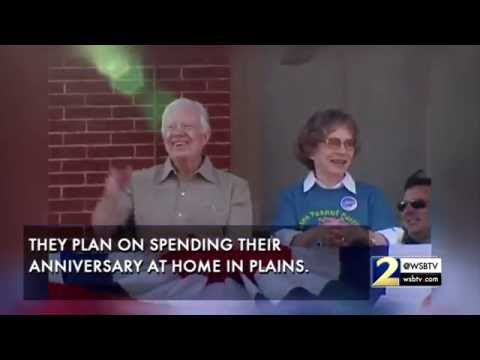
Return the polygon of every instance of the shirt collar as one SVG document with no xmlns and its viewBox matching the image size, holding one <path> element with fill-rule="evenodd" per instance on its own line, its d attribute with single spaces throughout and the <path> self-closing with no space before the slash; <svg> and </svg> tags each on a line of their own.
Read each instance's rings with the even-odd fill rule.
<svg viewBox="0 0 480 360">
<path fill-rule="evenodd" d="M 210 182 L 215 183 L 216 179 L 213 166 L 208 156 L 205 156 L 202 164 L 195 174 L 199 174 L 205 179 Z M 167 158 L 162 169 L 158 171 L 156 176 L 159 183 L 160 183 L 166 180 L 168 176 L 172 173 L 176 174 L 176 171 L 170 158 Z"/>
<path fill-rule="evenodd" d="M 332 187 L 329 187 L 321 183 L 315 176 L 314 172 L 310 171 L 304 181 L 303 186 L 303 192 L 307 192 L 313 188 L 315 184 L 316 184 L 322 188 L 327 189 L 338 189 L 343 186 L 349 191 L 354 194 L 356 194 L 356 185 L 355 181 L 351 175 L 347 172 L 344 177 L 339 183 Z"/>
<path fill-rule="evenodd" d="M 203 162 L 201 166 L 197 171 L 197 173 L 204 177 L 207 181 L 214 183 L 216 182 L 216 178 L 214 170 L 215 170 L 209 158 L 210 157 L 205 156 Z"/>
</svg>

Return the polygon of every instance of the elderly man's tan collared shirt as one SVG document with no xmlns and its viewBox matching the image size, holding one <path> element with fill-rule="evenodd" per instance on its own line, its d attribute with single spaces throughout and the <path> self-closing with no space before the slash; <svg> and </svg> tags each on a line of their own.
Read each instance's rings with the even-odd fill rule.
<svg viewBox="0 0 480 360">
<path fill-rule="evenodd" d="M 169 158 L 164 164 L 147 169 L 134 172 L 130 196 L 135 225 L 252 225 L 252 208 L 250 192 L 247 181 L 232 174 L 214 168 L 209 158 L 205 157 L 201 166 L 190 180 L 184 180 L 177 176 L 175 169 Z"/>
</svg>

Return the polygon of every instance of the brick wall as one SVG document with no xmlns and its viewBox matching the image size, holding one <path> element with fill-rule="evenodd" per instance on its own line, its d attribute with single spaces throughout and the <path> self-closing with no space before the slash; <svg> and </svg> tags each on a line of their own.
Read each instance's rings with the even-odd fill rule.
<svg viewBox="0 0 480 360">
<path fill-rule="evenodd" d="M 166 155 L 159 135 L 150 129 L 148 113 L 153 111 L 151 101 L 140 94 L 126 96 L 115 92 L 107 81 L 92 65 L 70 54 L 67 48 L 50 55 L 48 88 L 49 92 L 49 224 L 89 224 L 91 212 L 102 193 L 104 182 L 110 167 L 123 167 L 130 164 L 134 169 L 147 168 L 164 161 Z M 230 168 L 230 65 L 227 47 L 215 46 L 150 46 L 136 49 L 143 54 L 147 89 L 152 92 L 169 91 L 177 97 L 186 97 L 202 102 L 209 111 L 213 133 L 206 152 L 217 167 L 225 169 Z M 161 108 L 154 110 L 161 112 Z"/>
</svg>

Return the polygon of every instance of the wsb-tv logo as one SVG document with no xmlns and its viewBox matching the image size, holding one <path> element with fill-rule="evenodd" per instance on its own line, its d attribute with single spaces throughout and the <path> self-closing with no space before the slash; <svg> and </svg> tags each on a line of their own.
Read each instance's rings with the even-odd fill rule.
<svg viewBox="0 0 480 360">
<path fill-rule="evenodd" d="M 426 258 L 412 257 L 371 257 L 371 287 L 375 288 L 396 287 L 411 287 L 415 286 L 432 287 L 436 287 L 441 286 L 441 258 L 430 257 Z"/>
</svg>

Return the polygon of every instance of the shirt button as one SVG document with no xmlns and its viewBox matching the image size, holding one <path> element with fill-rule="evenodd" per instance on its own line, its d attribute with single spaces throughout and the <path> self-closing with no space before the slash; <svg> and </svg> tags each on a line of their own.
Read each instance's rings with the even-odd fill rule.
<svg viewBox="0 0 480 360">
<path fill-rule="evenodd" d="M 182 213 L 180 211 L 178 214 L 178 217 L 182 217 Z"/>
<path fill-rule="evenodd" d="M 181 196 L 183 197 L 187 194 L 185 192 L 181 192 Z"/>
</svg>

